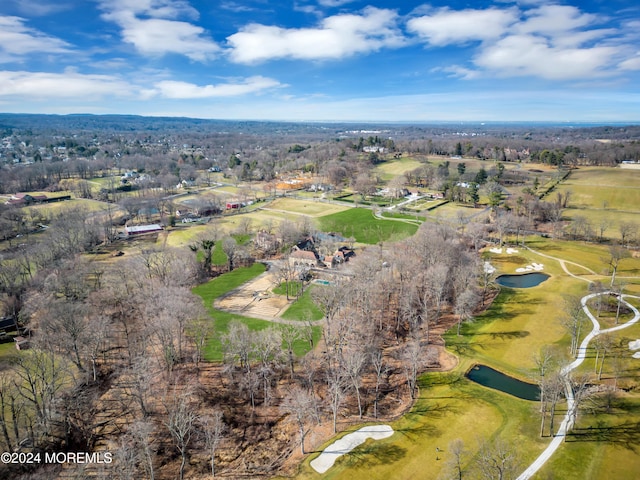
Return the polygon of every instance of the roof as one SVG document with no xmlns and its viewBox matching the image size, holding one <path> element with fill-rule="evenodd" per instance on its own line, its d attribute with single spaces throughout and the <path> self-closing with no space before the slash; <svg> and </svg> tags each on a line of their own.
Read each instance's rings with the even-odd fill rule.
<svg viewBox="0 0 640 480">
<path fill-rule="evenodd" d="M 310 251 L 300 250 L 296 250 L 290 254 L 291 259 L 292 258 L 296 258 L 305 259 L 316 261 L 317 259 L 316 255 L 314 252 Z"/>
<path fill-rule="evenodd" d="M 149 225 L 129 226 L 125 227 L 125 231 L 128 233 L 139 233 L 153 231 L 162 230 L 163 228 L 161 225 L 157 224 L 151 224 Z"/>
</svg>

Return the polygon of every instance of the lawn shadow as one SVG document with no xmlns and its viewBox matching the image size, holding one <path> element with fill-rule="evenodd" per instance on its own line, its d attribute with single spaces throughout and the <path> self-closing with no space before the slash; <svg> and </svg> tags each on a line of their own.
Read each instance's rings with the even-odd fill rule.
<svg viewBox="0 0 640 480">
<path fill-rule="evenodd" d="M 386 465 L 397 462 L 403 459 L 407 453 L 407 449 L 391 443 L 377 443 L 369 439 L 363 445 L 359 446 L 339 459 L 335 464 L 340 464 L 349 468 L 357 468 L 364 467 L 368 468 L 379 465 Z"/>
<path fill-rule="evenodd" d="M 597 425 L 583 428 L 574 428 L 570 434 L 566 437 L 566 442 L 606 442 L 617 446 L 621 446 L 636 453 L 640 442 L 640 422 L 627 422 L 622 424 L 613 426 L 605 426 L 599 423 Z"/>
</svg>

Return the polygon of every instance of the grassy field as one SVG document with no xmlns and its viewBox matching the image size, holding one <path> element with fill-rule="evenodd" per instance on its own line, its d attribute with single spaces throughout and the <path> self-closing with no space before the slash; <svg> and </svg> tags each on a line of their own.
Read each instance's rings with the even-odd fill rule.
<svg viewBox="0 0 640 480">
<path fill-rule="evenodd" d="M 283 312 L 281 316 L 283 319 L 304 321 L 309 320 L 313 321 L 323 319 L 323 312 L 315 304 L 311 296 L 311 292 L 313 288 L 321 288 L 323 287 L 312 286 L 307 288 L 300 298 L 293 303 Z"/>
<path fill-rule="evenodd" d="M 588 283 L 565 274 L 559 262 L 520 248 L 516 254 L 485 253 L 485 257 L 502 273 L 514 273 L 515 269 L 534 262 L 541 263 L 551 278 L 536 287 L 527 289 L 503 289 L 489 309 L 464 326 L 460 338 L 453 331 L 446 336 L 447 347 L 460 358 L 459 365 L 454 371 L 442 374 L 426 374 L 421 379 L 420 397 L 410 413 L 392 424 L 396 433 L 388 439 L 367 442 L 339 460 L 322 478 L 339 479 L 369 479 L 410 478 L 433 479 L 452 478 L 447 468 L 449 442 L 457 438 L 462 440 L 467 451 L 463 461 L 467 478 L 475 478 L 470 470 L 475 463 L 479 441 L 499 438 L 515 448 L 520 464 L 519 473 L 537 457 L 550 441 L 549 437 L 539 438 L 539 403 L 522 400 L 472 383 L 464 378 L 464 374 L 474 363 L 482 363 L 526 381 L 532 381 L 535 369 L 534 355 L 544 346 L 550 345 L 558 355 L 568 358 L 568 338 L 561 324 L 563 296 L 568 294 L 583 295 L 588 292 Z M 640 399 L 637 394 L 621 392 L 613 399 L 610 413 L 596 403 L 579 417 L 577 427 L 536 478 L 634 478 L 640 462 L 636 446 L 640 441 Z M 602 247 L 574 242 L 555 242 L 548 239 L 537 239 L 532 245 L 547 254 L 577 262 L 598 271 L 605 267 Z M 631 358 L 626 346 L 629 340 L 640 338 L 640 324 L 615 334 L 614 343 L 621 346 L 622 361 L 609 360 L 605 367 L 603 378 L 612 382 L 615 367 L 624 372 L 618 381 L 621 388 L 634 388 L 640 371 L 640 361 Z M 319 478 L 308 463 L 316 456 L 312 455 L 303 462 L 296 478 L 303 479 Z M 637 273 L 639 259 L 629 260 L 627 266 L 620 265 L 629 276 Z M 594 372 L 594 359 L 591 355 L 579 372 Z M 564 412 L 562 404 L 555 427 Z M 602 324 L 608 327 L 612 320 L 603 320 Z M 583 337 L 591 329 L 585 327 Z"/>
<path fill-rule="evenodd" d="M 606 238 L 619 239 L 619 227 L 622 222 L 640 224 L 640 211 L 638 207 L 640 203 L 640 170 L 608 168 L 585 167 L 574 171 L 562 184 L 557 187 L 556 191 L 563 194 L 570 192 L 569 208 L 564 210 L 563 215 L 566 219 L 573 219 L 580 215 L 590 221 L 593 227 L 597 230 L 604 220 L 609 225 L 604 234 Z"/>
<path fill-rule="evenodd" d="M 411 412 L 391 424 L 396 433 L 388 439 L 377 441 L 370 440 L 350 453 L 340 458 L 328 472 L 322 475 L 323 479 L 376 479 L 415 478 L 426 479 L 453 478 L 447 464 L 451 456 L 448 446 L 453 440 L 461 439 L 467 452 L 462 458 L 465 469 L 470 467 L 480 439 L 500 438 L 509 444 L 521 445 L 522 440 L 536 437 L 537 422 L 532 419 L 533 402 L 507 399 L 505 394 L 482 388 L 465 379 L 459 371 L 446 374 L 430 374 L 422 377 L 420 383 L 420 396 Z M 317 455 L 313 454 L 302 464 L 297 479 L 318 479 L 318 475 L 308 464 Z M 533 440 L 533 445 L 535 453 L 542 448 L 543 443 Z M 523 461 L 528 461 L 533 454 L 523 452 Z"/>
<path fill-rule="evenodd" d="M 403 157 L 399 159 L 389 160 L 377 166 L 374 170 L 382 179 L 386 181 L 403 174 L 409 171 L 414 170 L 425 164 L 413 157 Z"/>
<path fill-rule="evenodd" d="M 323 202 L 319 202 L 306 200 L 302 200 L 286 197 L 288 198 L 279 198 L 270 203 L 265 209 L 268 211 L 282 211 L 295 214 L 312 216 L 313 217 L 319 217 L 333 214 L 345 211 L 349 208 L 341 205 L 331 204 Z"/>
<path fill-rule="evenodd" d="M 204 351 L 204 358 L 208 361 L 220 361 L 223 357 L 223 351 L 220 337 L 226 333 L 231 322 L 236 321 L 244 323 L 252 330 L 261 330 L 277 324 L 267 321 L 241 316 L 218 310 L 213 307 L 214 300 L 264 272 L 266 267 L 262 264 L 257 263 L 250 267 L 240 268 L 222 275 L 196 287 L 192 291 L 201 298 L 214 323 L 214 333 L 208 341 Z M 309 344 L 304 340 L 297 340 L 294 346 L 295 355 L 302 355 L 309 350 Z M 319 327 L 314 327 L 314 345 L 319 340 L 321 331 Z"/>
<path fill-rule="evenodd" d="M 416 232 L 418 227 L 416 225 L 392 220 L 381 220 L 376 218 L 371 210 L 362 208 L 354 208 L 338 213 L 322 217 L 317 220 L 319 228 L 324 231 L 332 231 L 337 232 L 346 237 L 354 237 L 357 242 L 369 244 L 375 244 L 381 241 L 396 241 L 411 236 Z"/>
</svg>

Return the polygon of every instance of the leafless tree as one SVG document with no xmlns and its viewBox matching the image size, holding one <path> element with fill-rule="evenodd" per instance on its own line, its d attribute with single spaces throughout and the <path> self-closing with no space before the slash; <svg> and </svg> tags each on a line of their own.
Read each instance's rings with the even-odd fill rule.
<svg viewBox="0 0 640 480">
<path fill-rule="evenodd" d="M 452 479 L 458 480 L 462 480 L 465 473 L 464 465 L 465 465 L 468 452 L 464 445 L 464 442 L 459 438 L 453 440 L 449 443 L 448 450 L 449 455 L 447 462 L 447 467 L 451 473 L 450 475 Z"/>
<path fill-rule="evenodd" d="M 577 351 L 580 337 L 581 329 L 585 319 L 580 296 L 566 295 L 563 300 L 563 311 L 564 315 L 561 320 L 563 326 L 567 331 L 571 337 L 570 354 L 574 357 L 577 353 Z"/>
<path fill-rule="evenodd" d="M 537 380 L 540 390 L 540 399 L 541 425 L 540 436 L 543 436 L 546 413 L 547 398 L 546 397 L 546 388 L 548 384 L 547 379 L 549 372 L 555 365 L 555 358 L 550 348 L 544 347 L 539 354 L 534 356 L 534 361 L 536 365 L 538 377 Z"/>
<path fill-rule="evenodd" d="M 27 355 L 19 356 L 13 371 L 15 375 L 14 383 L 18 393 L 34 411 L 42 438 L 47 438 L 52 432 L 52 423 L 56 410 L 56 404 L 63 390 L 71 386 L 72 372 L 66 361 L 50 351 L 35 348 Z M 38 439 L 34 439 L 34 443 L 39 444 Z"/>
<path fill-rule="evenodd" d="M 457 333 L 458 337 L 460 334 L 460 329 L 462 322 L 471 318 L 474 308 L 477 306 L 479 298 L 475 290 L 471 288 L 467 288 L 457 297 L 455 305 L 455 311 L 458 316 Z"/>
<path fill-rule="evenodd" d="M 195 431 L 198 416 L 194 409 L 189 403 L 189 395 L 185 393 L 172 398 L 166 408 L 166 419 L 164 423 L 174 442 L 176 448 L 180 454 L 181 460 L 179 475 L 180 480 L 184 479 L 184 470 L 186 463 L 188 454 L 191 444 L 192 437 Z"/>
<path fill-rule="evenodd" d="M 407 383 L 408 390 L 412 399 L 416 399 L 417 379 L 420 368 L 421 359 L 423 350 L 418 339 L 412 339 L 404 345 L 400 352 L 400 358 Z"/>
<path fill-rule="evenodd" d="M 565 390 L 566 382 L 565 377 L 556 372 L 546 375 L 544 388 L 545 393 L 545 400 L 549 405 L 550 435 L 553 436 L 554 434 L 555 414 L 558 403 L 562 397 Z M 544 434 L 544 412 L 542 412 L 541 432 Z"/>
<path fill-rule="evenodd" d="M 375 374 L 375 380 L 376 378 L 374 393 L 374 418 L 378 418 L 378 406 L 381 386 L 383 377 L 387 374 L 390 368 L 385 359 L 383 349 L 379 348 L 373 348 L 370 353 L 370 363 Z"/>
<path fill-rule="evenodd" d="M 284 324 L 279 327 L 282 339 L 283 342 L 286 348 L 286 352 L 288 359 L 289 368 L 291 377 L 293 380 L 294 373 L 295 357 L 294 350 L 294 346 L 296 342 L 302 338 L 302 334 L 301 330 L 298 326 L 294 325 L 290 325 Z"/>
<path fill-rule="evenodd" d="M 251 349 L 254 356 L 259 363 L 258 371 L 262 381 L 264 403 L 268 405 L 270 398 L 270 387 L 272 378 L 275 372 L 280 369 L 283 353 L 281 348 L 282 342 L 281 331 L 273 326 L 253 333 Z"/>
<path fill-rule="evenodd" d="M 367 357 L 367 353 L 364 345 L 352 345 L 344 354 L 342 365 L 346 376 L 347 377 L 356 396 L 357 401 L 359 418 L 362 418 L 363 413 L 360 389 L 361 388 L 362 376 L 363 371 L 366 366 Z"/>
<path fill-rule="evenodd" d="M 215 457 L 217 449 L 224 438 L 228 428 L 224 421 L 222 410 L 214 409 L 211 413 L 201 417 L 202 430 L 204 437 L 205 448 L 210 459 L 211 474 L 214 478 L 216 474 L 215 465 Z"/>
<path fill-rule="evenodd" d="M 615 280 L 618 268 L 621 261 L 631 256 L 630 252 L 622 246 L 618 245 L 611 245 L 609 248 L 609 252 L 610 256 L 609 261 L 609 265 L 611 268 L 611 278 L 610 287 L 613 287 Z"/>
<path fill-rule="evenodd" d="M 292 386 L 280 405 L 280 411 L 294 419 L 299 431 L 300 441 L 301 453 L 305 455 L 305 450 L 304 443 L 308 430 L 307 424 L 314 419 L 314 399 L 312 394 L 307 390 L 298 386 Z"/>
<path fill-rule="evenodd" d="M 193 360 L 197 369 L 198 369 L 203 358 L 203 352 L 207 342 L 214 330 L 213 327 L 213 322 L 211 318 L 202 316 L 198 316 L 188 321 L 186 328 L 186 336 L 191 339 L 194 347 L 193 356 Z"/>
<path fill-rule="evenodd" d="M 598 376 L 598 380 L 601 380 L 602 376 L 603 367 L 608 353 L 610 353 L 614 345 L 613 339 L 611 335 L 607 333 L 603 333 L 596 336 L 594 340 L 594 346 L 596 350 L 596 356 L 595 360 L 594 365 L 595 370 Z M 600 359 L 600 364 L 598 368 L 598 362 Z"/>
<path fill-rule="evenodd" d="M 235 267 L 235 262 L 239 255 L 239 247 L 236 241 L 233 237 L 228 237 L 223 240 L 222 245 L 222 249 L 227 257 L 228 267 L 229 271 L 232 271 Z"/>
<path fill-rule="evenodd" d="M 157 447 L 154 435 L 155 431 L 154 425 L 147 419 L 142 419 L 134 422 L 129 429 L 129 433 L 142 464 L 146 475 L 150 480 L 154 480 L 155 476 L 154 463 Z"/>
<path fill-rule="evenodd" d="M 488 480 L 509 480 L 515 478 L 518 472 L 520 462 L 516 451 L 513 447 L 508 445 L 499 439 L 492 443 L 484 442 L 480 446 L 476 461 L 479 477 Z"/>
<path fill-rule="evenodd" d="M 327 391 L 328 401 L 332 415 L 333 433 L 337 433 L 337 422 L 338 416 L 346 391 L 346 383 L 341 373 L 338 369 L 328 369 L 326 373 Z"/>
</svg>

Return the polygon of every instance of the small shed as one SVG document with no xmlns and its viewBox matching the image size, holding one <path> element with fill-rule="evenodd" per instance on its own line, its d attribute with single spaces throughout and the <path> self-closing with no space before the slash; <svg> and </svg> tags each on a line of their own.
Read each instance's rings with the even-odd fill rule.
<svg viewBox="0 0 640 480">
<path fill-rule="evenodd" d="M 14 338 L 14 340 L 16 345 L 16 349 L 19 350 L 24 350 L 29 349 L 30 345 L 30 343 L 29 339 L 22 336 L 18 336 Z"/>
</svg>

